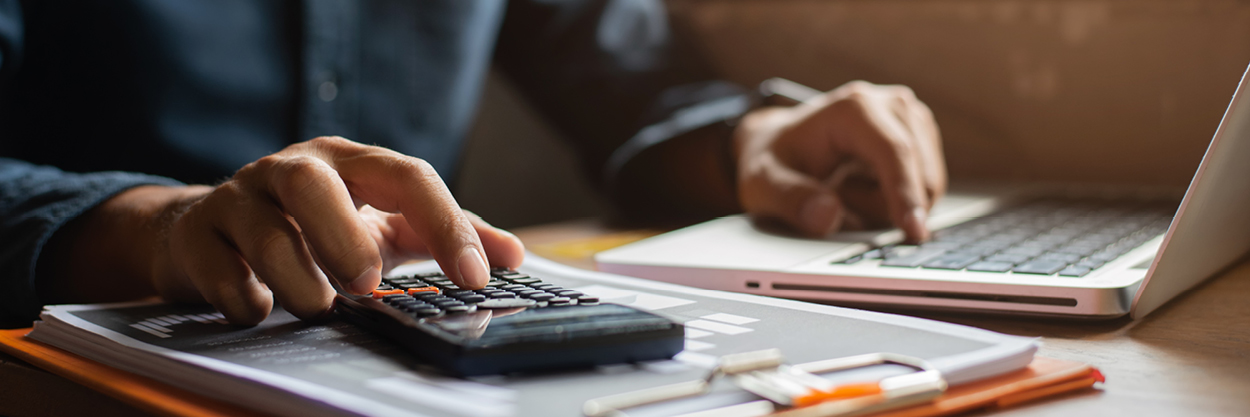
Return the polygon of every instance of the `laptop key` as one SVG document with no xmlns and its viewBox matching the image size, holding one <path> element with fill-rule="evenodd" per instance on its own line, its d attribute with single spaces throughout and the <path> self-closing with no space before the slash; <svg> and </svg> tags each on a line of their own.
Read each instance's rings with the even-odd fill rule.
<svg viewBox="0 0 1250 417">
<path fill-rule="evenodd" d="M 934 250 L 918 249 L 909 254 L 893 258 L 888 258 L 882 262 L 881 266 L 902 267 L 914 268 L 945 253 L 945 250 Z"/>
<path fill-rule="evenodd" d="M 1075 266 L 1093 269 L 1099 268 L 1105 264 L 1105 262 L 1093 260 L 1087 258 L 1082 260 L 1075 264 Z"/>
<path fill-rule="evenodd" d="M 1026 256 L 1031 258 L 1042 255 L 1047 250 L 1033 247 L 1016 246 L 1005 250 L 1001 253 L 1009 254 L 1020 255 Z"/>
<path fill-rule="evenodd" d="M 922 264 L 924 268 L 933 269 L 937 269 L 960 270 L 977 261 L 980 260 L 980 256 L 957 253 L 953 254 L 947 254 Z"/>
<path fill-rule="evenodd" d="M 933 241 L 925 243 L 920 246 L 921 249 L 951 250 L 961 246 L 961 244 L 953 242 Z"/>
<path fill-rule="evenodd" d="M 1020 254 L 1004 253 L 1001 253 L 990 256 L 985 261 L 1007 263 L 1013 264 L 1012 266 L 1026 262 L 1032 258 L 1028 256 Z"/>
<path fill-rule="evenodd" d="M 969 246 L 952 251 L 959 254 L 978 257 L 978 258 L 990 255 L 998 252 L 1003 249 L 1001 247 L 983 246 Z"/>
<path fill-rule="evenodd" d="M 875 259 L 880 259 L 883 257 L 883 253 L 882 249 L 874 249 L 866 252 L 861 255 L 862 259 L 868 260 Z"/>
<path fill-rule="evenodd" d="M 1015 264 L 1008 262 L 986 261 L 977 262 L 967 267 L 967 270 L 981 272 L 1006 272 L 1012 269 Z"/>
<path fill-rule="evenodd" d="M 1056 252 L 1048 252 L 1036 258 L 1036 260 L 1042 260 L 1059 261 L 1067 264 L 1076 263 L 1082 256 L 1073 254 Z"/>
<path fill-rule="evenodd" d="M 1062 261 L 1040 260 L 1034 260 L 1018 266 L 1011 270 L 1016 273 L 1030 274 L 1051 275 L 1065 268 L 1068 264 Z"/>
<path fill-rule="evenodd" d="M 1113 252 L 1103 251 L 1090 256 L 1089 259 L 1094 261 L 1103 262 L 1108 262 L 1117 258 L 1121 255 L 1121 253 Z"/>
<path fill-rule="evenodd" d="M 1091 269 L 1077 266 L 1069 266 L 1058 272 L 1059 276 L 1072 277 L 1081 277 L 1089 273 Z"/>
</svg>

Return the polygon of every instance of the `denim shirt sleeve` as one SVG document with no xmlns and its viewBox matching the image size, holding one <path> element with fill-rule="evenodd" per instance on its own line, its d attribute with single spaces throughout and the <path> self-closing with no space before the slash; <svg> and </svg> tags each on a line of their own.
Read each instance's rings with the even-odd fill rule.
<svg viewBox="0 0 1250 417">
<path fill-rule="evenodd" d="M 12 159 L 0 158 L 0 254 L 0 327 L 28 327 L 41 311 L 42 304 L 36 292 L 37 266 L 41 251 L 57 230 L 71 220 L 111 197 L 127 189 L 142 185 L 181 185 L 176 181 L 167 178 L 122 172 L 103 172 L 87 174 L 68 173 L 49 166 L 38 166 Z"/>
</svg>

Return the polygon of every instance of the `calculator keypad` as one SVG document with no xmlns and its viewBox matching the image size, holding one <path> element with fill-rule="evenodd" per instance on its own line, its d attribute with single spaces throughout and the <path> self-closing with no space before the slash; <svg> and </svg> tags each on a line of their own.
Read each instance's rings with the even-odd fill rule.
<svg viewBox="0 0 1250 417">
<path fill-rule="evenodd" d="M 465 290 L 457 286 L 442 273 L 429 273 L 406 276 L 386 278 L 371 295 L 396 309 L 418 318 L 432 317 L 441 315 L 470 313 L 482 308 L 490 309 L 542 307 L 576 305 L 595 305 L 599 303 L 598 298 L 544 282 L 540 279 L 508 269 L 496 268 L 491 271 L 491 279 L 482 290 Z"/>
</svg>

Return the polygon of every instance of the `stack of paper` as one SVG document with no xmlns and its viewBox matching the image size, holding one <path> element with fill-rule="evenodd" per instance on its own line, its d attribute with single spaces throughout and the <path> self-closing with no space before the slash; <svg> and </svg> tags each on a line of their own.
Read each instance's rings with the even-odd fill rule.
<svg viewBox="0 0 1250 417">
<path fill-rule="evenodd" d="M 280 415 L 461 416 L 580 416 L 582 403 L 588 399 L 703 377 L 721 355 L 779 347 L 790 362 L 797 363 L 875 352 L 891 352 L 924 358 L 944 373 L 951 385 L 968 382 L 1024 368 L 1033 358 L 1037 340 L 922 319 L 755 296 L 698 289 L 570 268 L 531 255 L 522 271 L 553 283 L 600 297 L 605 302 L 626 304 L 665 315 L 686 324 L 687 349 L 672 360 L 601 367 L 582 371 L 456 379 L 438 375 L 384 339 L 341 322 L 305 324 L 279 309 L 258 327 L 245 328 L 229 325 L 211 308 L 148 303 L 49 307 L 30 336 L 93 360 L 252 409 Z M 727 386 L 717 386 L 713 395 L 638 410 L 630 415 L 673 415 L 758 399 Z M 901 367 L 883 366 L 825 376 L 837 380 L 855 381 L 909 372 Z M 429 262 L 395 271 L 402 274 L 435 270 L 437 266 Z"/>
</svg>

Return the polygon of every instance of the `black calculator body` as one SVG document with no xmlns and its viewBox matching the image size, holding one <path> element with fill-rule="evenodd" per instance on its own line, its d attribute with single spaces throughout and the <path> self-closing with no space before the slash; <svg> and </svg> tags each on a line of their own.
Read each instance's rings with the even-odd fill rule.
<svg viewBox="0 0 1250 417">
<path fill-rule="evenodd" d="M 486 288 L 479 290 L 461 290 L 443 275 L 435 273 L 384 279 L 378 289 L 366 296 L 339 295 L 336 300 L 337 312 L 346 320 L 395 341 L 431 365 L 456 375 L 469 376 L 553 370 L 671 358 L 683 349 L 684 329 L 681 324 L 649 312 L 618 304 L 600 304 L 597 298 L 559 287 L 511 270 L 495 269 Z"/>
</svg>

